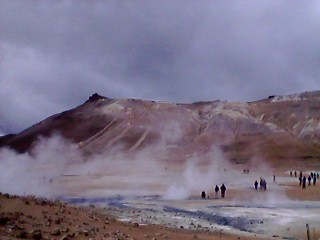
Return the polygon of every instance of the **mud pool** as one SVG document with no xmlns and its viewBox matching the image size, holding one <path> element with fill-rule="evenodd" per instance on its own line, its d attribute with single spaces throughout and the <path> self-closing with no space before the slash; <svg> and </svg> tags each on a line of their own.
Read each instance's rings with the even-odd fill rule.
<svg viewBox="0 0 320 240">
<path fill-rule="evenodd" d="M 143 187 L 143 184 L 139 185 L 139 191 L 132 190 L 132 185 L 122 185 L 122 188 L 112 188 L 107 186 L 113 186 L 114 179 L 106 179 L 105 175 L 100 178 L 96 176 L 88 182 L 96 182 L 95 186 L 103 186 L 95 189 L 84 189 L 83 193 L 61 198 L 67 202 L 77 205 L 88 205 L 92 204 L 105 210 L 122 221 L 132 222 L 140 224 L 159 224 L 169 227 L 205 231 L 213 231 L 228 232 L 239 235 L 253 235 L 283 239 L 306 239 L 306 223 L 310 226 L 312 238 L 320 239 L 320 201 L 313 200 L 309 201 L 291 200 L 285 194 L 286 189 L 291 188 L 300 189 L 297 185 L 297 178 L 289 177 L 287 173 L 277 176 L 276 182 L 272 182 L 272 175 L 265 176 L 260 171 L 246 175 L 237 171 L 224 173 L 223 180 L 227 187 L 227 195 L 225 199 L 215 198 L 213 191 L 206 190 L 211 197 L 207 199 L 202 199 L 194 191 L 188 199 L 164 199 L 165 194 L 173 175 L 162 176 L 158 177 L 167 181 L 162 188 Z M 252 182 L 260 176 L 266 177 L 268 184 L 268 191 L 254 190 Z M 320 188 L 319 184 L 313 188 Z M 154 176 L 156 182 L 158 176 Z M 311 186 L 308 191 L 312 191 Z"/>
<path fill-rule="evenodd" d="M 305 231 L 306 223 L 313 229 L 320 229 L 320 202 L 302 202 L 298 201 L 289 203 L 283 203 L 268 205 L 268 206 L 256 204 L 235 204 L 230 201 L 224 201 L 217 199 L 196 199 L 192 198 L 185 200 L 162 200 L 160 196 L 153 196 L 135 197 L 131 198 L 123 196 L 107 198 L 69 198 L 64 200 L 72 204 L 81 204 L 85 205 L 92 204 L 104 208 L 119 219 L 123 221 L 134 222 L 141 224 L 160 224 L 174 228 L 180 228 L 204 231 L 222 231 L 231 232 L 239 234 L 255 234 L 272 237 L 277 237 L 289 239 L 299 239 L 299 232 Z"/>
</svg>

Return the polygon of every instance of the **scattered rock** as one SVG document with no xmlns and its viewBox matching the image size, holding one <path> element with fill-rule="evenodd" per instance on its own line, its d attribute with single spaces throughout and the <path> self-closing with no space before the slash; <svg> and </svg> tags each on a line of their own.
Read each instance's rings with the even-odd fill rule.
<svg viewBox="0 0 320 240">
<path fill-rule="evenodd" d="M 15 237 L 20 238 L 27 238 L 28 237 L 28 233 L 25 231 L 23 230 L 19 232 L 15 235 Z"/>
<path fill-rule="evenodd" d="M 9 218 L 8 217 L 0 216 L 0 225 L 4 225 L 3 226 L 7 224 L 9 220 Z"/>
<path fill-rule="evenodd" d="M 42 234 L 41 230 L 33 230 L 31 233 L 31 238 L 35 240 L 41 240 L 42 238 Z"/>
<path fill-rule="evenodd" d="M 55 224 L 59 225 L 61 222 L 61 220 L 60 219 L 56 219 L 55 222 Z"/>
<path fill-rule="evenodd" d="M 49 233 L 54 236 L 58 236 L 61 235 L 61 232 L 59 228 L 56 228 L 54 229 Z"/>
<path fill-rule="evenodd" d="M 68 240 L 72 238 L 68 236 L 70 235 L 65 235 L 61 237 L 60 240 Z"/>
<path fill-rule="evenodd" d="M 137 223 L 133 223 L 134 228 L 135 227 L 139 227 L 139 224 Z"/>
</svg>

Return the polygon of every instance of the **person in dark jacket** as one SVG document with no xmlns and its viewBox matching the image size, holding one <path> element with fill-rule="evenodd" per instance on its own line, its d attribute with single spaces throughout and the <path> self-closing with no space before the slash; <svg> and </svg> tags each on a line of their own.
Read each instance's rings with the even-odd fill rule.
<svg viewBox="0 0 320 240">
<path fill-rule="evenodd" d="M 203 199 L 206 199 L 206 195 L 205 191 L 202 191 L 201 196 Z"/>
<path fill-rule="evenodd" d="M 218 197 L 219 192 L 219 188 L 216 184 L 215 191 L 215 197 L 218 198 L 219 196 Z"/>
<path fill-rule="evenodd" d="M 307 177 L 303 176 L 302 181 L 302 189 L 306 189 L 306 178 Z"/>
<path fill-rule="evenodd" d="M 226 188 L 224 184 L 222 184 L 220 188 L 221 193 L 221 197 L 224 198 L 225 196 Z"/>
<path fill-rule="evenodd" d="M 310 175 L 308 177 L 308 185 L 311 185 L 311 179 L 312 179 Z"/>
</svg>

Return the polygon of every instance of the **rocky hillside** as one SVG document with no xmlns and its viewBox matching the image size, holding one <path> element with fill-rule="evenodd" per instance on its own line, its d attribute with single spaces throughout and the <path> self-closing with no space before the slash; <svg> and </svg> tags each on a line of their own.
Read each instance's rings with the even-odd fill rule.
<svg viewBox="0 0 320 240">
<path fill-rule="evenodd" d="M 244 163 L 258 157 L 263 157 L 275 162 L 283 159 L 290 160 L 294 159 L 320 162 L 320 91 L 284 96 L 274 96 L 258 101 L 247 103 L 239 103 L 215 101 L 209 102 L 200 102 L 189 104 L 179 104 L 131 99 L 110 99 L 94 93 L 85 103 L 71 110 L 54 115 L 18 134 L 5 136 L 0 138 L 0 145 L 12 148 L 19 152 L 25 152 L 31 150 L 39 136 L 47 137 L 58 133 L 73 142 L 86 154 L 121 151 L 126 153 L 137 152 L 144 149 L 164 151 L 175 159 L 179 159 L 186 155 L 204 153 L 214 146 L 219 147 L 230 160 L 238 164 Z"/>
</svg>

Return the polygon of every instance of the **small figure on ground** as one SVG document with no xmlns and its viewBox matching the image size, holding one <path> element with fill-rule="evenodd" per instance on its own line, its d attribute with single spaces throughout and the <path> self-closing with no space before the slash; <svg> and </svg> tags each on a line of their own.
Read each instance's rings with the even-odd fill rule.
<svg viewBox="0 0 320 240">
<path fill-rule="evenodd" d="M 274 184 L 276 181 L 276 177 L 277 176 L 273 175 L 273 180 Z"/>
<path fill-rule="evenodd" d="M 219 192 L 219 188 L 216 184 L 215 189 L 215 197 L 218 198 L 219 196 L 218 197 Z"/>
<path fill-rule="evenodd" d="M 205 191 L 202 191 L 201 196 L 203 199 L 206 199 L 206 195 Z"/>
<path fill-rule="evenodd" d="M 294 176 L 297 177 L 297 173 L 298 172 L 294 171 Z"/>
<path fill-rule="evenodd" d="M 306 189 L 306 178 L 305 175 L 302 179 L 302 189 Z"/>
<path fill-rule="evenodd" d="M 299 177 L 299 185 L 302 185 L 302 177 Z"/>
<path fill-rule="evenodd" d="M 258 185 L 258 181 L 256 180 L 254 183 L 255 190 L 257 190 Z"/>
<path fill-rule="evenodd" d="M 308 177 L 308 185 L 311 185 L 311 179 L 312 179 L 310 175 Z"/>
<path fill-rule="evenodd" d="M 220 188 L 221 192 L 221 197 L 224 198 L 225 196 L 225 194 L 226 188 L 224 184 L 222 184 Z"/>
<path fill-rule="evenodd" d="M 316 174 L 314 174 L 313 179 L 313 185 L 316 185 L 316 179 L 317 181 Z"/>
<path fill-rule="evenodd" d="M 267 185 L 266 181 L 262 178 L 260 180 L 260 189 L 263 190 L 267 190 Z"/>
<path fill-rule="evenodd" d="M 317 179 L 319 179 L 319 173 L 317 173 Z"/>
<path fill-rule="evenodd" d="M 300 171 L 299 175 L 302 179 L 302 175 L 303 175 L 302 171 Z"/>
<path fill-rule="evenodd" d="M 290 171 L 290 177 L 292 177 L 292 171 Z"/>
<path fill-rule="evenodd" d="M 313 180 L 313 177 L 314 173 L 312 172 L 311 171 L 310 175 Z"/>
</svg>

